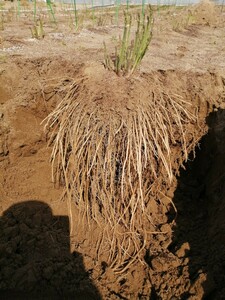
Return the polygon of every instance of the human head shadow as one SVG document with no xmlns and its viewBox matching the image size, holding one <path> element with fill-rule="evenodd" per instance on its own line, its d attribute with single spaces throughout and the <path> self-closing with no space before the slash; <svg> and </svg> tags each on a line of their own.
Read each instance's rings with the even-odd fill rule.
<svg viewBox="0 0 225 300">
<path fill-rule="evenodd" d="M 89 274 L 85 270 L 83 263 L 82 255 L 77 252 L 70 254 L 69 220 L 67 216 L 54 216 L 49 206 L 43 202 L 37 201 L 26 201 L 12 206 L 4 212 L 0 220 L 0 299 L 54 299 L 101 299 L 100 295 L 90 278 Z"/>
<path fill-rule="evenodd" d="M 225 125 L 221 131 L 220 124 L 221 120 L 225 121 L 225 111 L 220 110 L 211 114 L 207 119 L 207 123 L 209 127 L 209 132 L 206 136 L 202 138 L 200 145 L 201 149 L 196 149 L 196 156 L 185 165 L 185 170 L 181 170 L 177 188 L 175 192 L 173 200 L 178 212 L 174 229 L 173 241 L 168 249 L 175 254 L 180 256 L 183 264 L 180 268 L 180 275 L 185 272 L 188 272 L 191 285 L 189 289 L 182 295 L 181 300 L 188 299 L 195 296 L 195 292 L 201 290 L 201 299 L 224 299 L 225 291 L 225 237 L 225 222 L 220 211 L 221 207 L 225 216 L 225 183 Z M 217 175 L 220 180 L 213 190 L 213 181 L 217 180 Z M 170 212 L 171 221 L 175 217 L 175 213 Z"/>
</svg>

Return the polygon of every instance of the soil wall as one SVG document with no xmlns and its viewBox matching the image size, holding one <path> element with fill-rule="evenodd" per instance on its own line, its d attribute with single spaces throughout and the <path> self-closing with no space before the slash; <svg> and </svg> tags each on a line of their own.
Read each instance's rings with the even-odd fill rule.
<svg viewBox="0 0 225 300">
<path fill-rule="evenodd" d="M 185 133 L 190 144 L 189 153 L 210 128 L 209 133 L 200 143 L 201 151 L 196 147 L 196 158 L 185 165 L 186 170 L 179 169 L 183 163 L 182 154 L 174 146 L 173 155 L 175 177 L 169 188 L 163 182 L 158 188 L 165 193 L 164 197 L 152 199 L 151 205 L 152 219 L 155 227 L 160 234 L 151 234 L 143 256 L 144 263 L 137 262 L 124 273 L 116 274 L 109 268 L 103 257 L 95 257 L 95 244 L 90 243 L 100 235 L 97 225 L 91 229 L 80 231 L 75 220 L 76 235 L 69 237 L 69 223 L 67 203 L 61 201 L 62 187 L 53 184 L 50 161 L 51 147 L 47 147 L 48 141 L 41 122 L 53 109 L 60 100 L 61 90 L 52 84 L 57 76 L 65 83 L 67 78 L 80 78 L 84 75 L 89 77 L 89 86 L 100 88 L 103 80 L 100 76 L 103 67 L 99 67 L 98 77 L 93 75 L 93 66 L 86 68 L 83 64 L 79 65 L 62 59 L 51 61 L 45 59 L 27 60 L 23 62 L 15 57 L 8 70 L 1 75 L 0 96 L 1 109 L 0 118 L 0 207 L 1 211 L 0 228 L 0 271 L 0 294 L 9 300 L 21 293 L 21 298 L 31 295 L 33 299 L 47 299 L 64 297 L 70 299 L 75 295 L 81 299 L 148 299 L 201 299 L 205 297 L 216 297 L 222 299 L 224 292 L 224 273 L 223 275 L 225 241 L 222 236 L 225 229 L 223 214 L 224 210 L 224 111 L 220 110 L 207 117 L 216 107 L 223 107 L 223 96 L 224 84 L 223 77 L 214 73 L 199 73 L 175 71 L 161 71 L 145 74 L 138 78 L 140 82 L 140 91 L 135 84 L 134 95 L 147 95 L 147 91 L 142 91 L 144 82 L 147 90 L 154 80 L 173 94 L 178 92 L 192 104 L 197 113 L 198 119 L 197 124 L 187 124 Z M 118 87 L 116 81 L 111 84 L 116 91 L 112 95 L 126 98 L 127 86 Z M 131 88 L 133 83 L 131 79 L 128 84 Z"/>
</svg>

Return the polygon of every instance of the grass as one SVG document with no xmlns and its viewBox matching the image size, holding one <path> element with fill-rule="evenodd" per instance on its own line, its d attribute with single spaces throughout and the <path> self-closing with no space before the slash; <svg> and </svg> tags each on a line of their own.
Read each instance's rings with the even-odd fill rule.
<svg viewBox="0 0 225 300">
<path fill-rule="evenodd" d="M 19 0 L 17 0 L 17 16 L 20 17 L 21 5 L 21 1 Z"/>
</svg>

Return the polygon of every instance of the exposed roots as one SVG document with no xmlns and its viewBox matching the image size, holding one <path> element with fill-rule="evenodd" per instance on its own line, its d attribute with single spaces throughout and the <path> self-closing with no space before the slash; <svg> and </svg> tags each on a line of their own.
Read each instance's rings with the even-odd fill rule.
<svg viewBox="0 0 225 300">
<path fill-rule="evenodd" d="M 105 107 L 103 98 L 100 105 L 92 98 L 91 93 L 87 93 L 88 85 L 85 85 L 85 78 L 79 82 L 71 81 L 67 83 L 65 96 L 56 108 L 47 118 L 46 128 L 51 130 L 50 142 L 53 144 L 52 161 L 54 173 L 54 179 L 65 186 L 66 195 L 69 202 L 73 201 L 79 209 L 80 216 L 78 225 L 96 222 L 102 230 L 102 236 L 98 238 L 96 253 L 100 255 L 107 252 L 107 260 L 112 269 L 118 272 L 125 271 L 134 260 L 143 259 L 143 252 L 150 235 L 157 231 L 151 218 L 150 212 L 151 208 L 151 196 L 157 192 L 157 182 L 160 176 L 164 173 L 164 181 L 168 184 L 173 180 L 173 172 L 171 158 L 171 148 L 177 145 L 183 154 L 183 159 L 187 159 L 189 151 L 185 128 L 189 122 L 196 123 L 196 115 L 192 106 L 179 95 L 169 95 L 161 90 L 152 90 L 147 101 L 141 102 L 131 110 L 124 112 L 124 107 L 119 108 L 113 105 L 113 98 L 111 107 Z"/>
</svg>

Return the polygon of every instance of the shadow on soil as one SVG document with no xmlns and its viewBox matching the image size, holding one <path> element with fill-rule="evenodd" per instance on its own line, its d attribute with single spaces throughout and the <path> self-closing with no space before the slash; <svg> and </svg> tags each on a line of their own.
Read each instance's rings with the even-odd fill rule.
<svg viewBox="0 0 225 300">
<path fill-rule="evenodd" d="M 50 207 L 44 203 L 37 201 L 28 201 L 14 205 L 4 212 L 0 220 L 0 299 L 12 299 L 55 299 L 101 299 L 99 292 L 93 284 L 88 273 L 84 269 L 82 257 L 79 253 L 75 252 L 71 254 L 70 251 L 69 226 L 69 221 L 67 216 L 53 216 Z"/>
<path fill-rule="evenodd" d="M 207 121 L 210 129 L 208 134 L 203 138 L 200 144 L 201 149 L 196 150 L 196 157 L 191 161 L 186 164 L 186 170 L 181 171 L 173 201 L 176 206 L 178 213 L 174 230 L 174 238 L 169 250 L 176 254 L 183 262 L 180 271 L 180 275 L 189 277 L 191 284 L 187 292 L 182 295 L 181 299 L 197 299 L 196 294 L 201 299 L 224 299 L 225 291 L 225 110 L 221 110 L 210 115 Z"/>
</svg>

